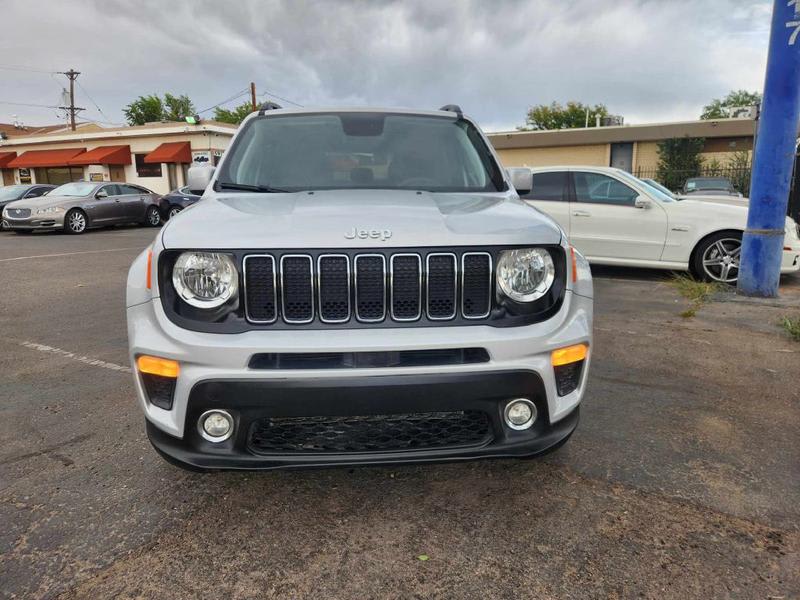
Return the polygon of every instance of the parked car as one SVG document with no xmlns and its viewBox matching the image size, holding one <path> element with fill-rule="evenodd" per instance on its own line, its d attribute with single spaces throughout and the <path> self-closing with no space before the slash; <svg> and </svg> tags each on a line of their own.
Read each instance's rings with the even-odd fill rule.
<svg viewBox="0 0 800 600">
<path fill-rule="evenodd" d="M 723 177 L 694 177 L 689 179 L 685 182 L 680 194 L 686 196 L 693 195 L 716 196 L 740 196 L 743 195 L 736 191 L 730 179 Z"/>
<path fill-rule="evenodd" d="M 689 199 L 679 201 L 624 171 L 608 167 L 566 167 L 513 168 L 508 171 L 526 170 L 532 173 L 532 188 L 519 190 L 525 201 L 553 217 L 566 231 L 573 245 L 592 263 L 691 271 L 696 277 L 733 284 L 737 281 L 742 234 L 747 226 L 747 206 Z M 800 270 L 800 233 L 795 222 L 787 216 L 781 271 L 787 273 Z"/>
<path fill-rule="evenodd" d="M 137 394 L 152 445 L 168 460 L 190 469 L 257 469 L 533 456 L 564 444 L 575 428 L 587 380 L 592 340 L 592 283 L 587 262 L 571 249 L 555 221 L 520 202 L 485 135 L 455 106 L 438 111 L 263 109 L 244 120 L 216 172 L 210 165 L 190 168 L 189 183 L 193 190 L 208 190 L 201 201 L 163 230 L 130 267 L 126 300 L 129 344 Z"/>
<path fill-rule="evenodd" d="M 0 215 L 7 204 L 16 200 L 39 197 L 45 194 L 56 187 L 55 185 L 45 184 L 20 184 L 0 187 Z M 8 228 L 5 219 L 0 219 L 0 229 L 4 230 Z"/>
<path fill-rule="evenodd" d="M 61 230 L 73 234 L 80 234 L 89 228 L 128 223 L 138 223 L 149 226 L 159 226 L 162 221 L 159 206 L 159 195 L 141 186 L 125 183 L 106 182 L 102 183 L 79 181 L 64 184 L 50 191 L 46 197 L 20 200 L 8 204 L 3 211 L 3 217 L 12 231 L 23 233 L 38 230 Z"/>
<path fill-rule="evenodd" d="M 194 193 L 186 186 L 172 191 L 161 197 L 159 204 L 162 218 L 165 221 L 173 217 L 186 208 L 194 204 L 200 199 L 201 195 Z"/>
<path fill-rule="evenodd" d="M 749 206 L 749 199 L 741 196 L 719 195 L 702 195 L 699 193 L 687 196 L 673 193 L 669 189 L 652 179 L 645 178 L 640 180 L 655 188 L 668 196 L 672 197 L 674 200 L 679 201 L 689 198 L 696 201 L 703 201 L 743 206 Z"/>
</svg>

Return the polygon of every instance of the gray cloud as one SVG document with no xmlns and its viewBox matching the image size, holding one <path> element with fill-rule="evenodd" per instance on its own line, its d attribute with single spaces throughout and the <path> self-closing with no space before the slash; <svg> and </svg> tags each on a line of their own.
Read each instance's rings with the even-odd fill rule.
<svg viewBox="0 0 800 600">
<path fill-rule="evenodd" d="M 216 104 L 255 81 L 260 91 L 267 90 L 304 105 L 375 105 L 432 107 L 455 101 L 490 130 L 511 128 L 522 123 L 528 105 L 573 99 L 605 104 L 631 122 L 696 118 L 702 105 L 734 88 L 758 89 L 762 86 L 771 3 L 733 0 L 590 1 L 586 0 L 406 1 L 281 1 L 219 2 L 215 0 L 57 2 L 6 0 L 3 4 L 4 24 L 0 45 L 0 64 L 61 71 L 73 67 L 81 71 L 80 82 L 111 121 L 123 121 L 121 108 L 140 93 L 187 92 L 200 110 Z M 0 101 L 55 105 L 64 79 L 43 73 L 0 70 Z M 30 123 L 53 122 L 53 110 L 0 104 L 0 121 L 7 122 L 14 113 Z M 80 88 L 77 94 L 88 118 L 104 120 Z"/>
</svg>

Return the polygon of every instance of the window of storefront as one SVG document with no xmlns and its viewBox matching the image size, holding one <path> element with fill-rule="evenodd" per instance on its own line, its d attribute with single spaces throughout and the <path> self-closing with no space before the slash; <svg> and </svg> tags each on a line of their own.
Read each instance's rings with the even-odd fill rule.
<svg viewBox="0 0 800 600">
<path fill-rule="evenodd" d="M 84 177 L 84 172 L 83 167 L 41 167 L 35 169 L 36 177 L 36 183 L 44 183 L 58 185 L 75 181 L 81 181 Z"/>
<path fill-rule="evenodd" d="M 30 169 L 26 168 L 22 168 L 18 169 L 19 175 L 20 184 L 28 184 L 32 183 L 32 179 Z"/>
<path fill-rule="evenodd" d="M 147 154 L 135 154 L 135 162 L 137 174 L 140 177 L 162 177 L 162 168 L 160 163 L 145 163 L 144 159 Z"/>
</svg>

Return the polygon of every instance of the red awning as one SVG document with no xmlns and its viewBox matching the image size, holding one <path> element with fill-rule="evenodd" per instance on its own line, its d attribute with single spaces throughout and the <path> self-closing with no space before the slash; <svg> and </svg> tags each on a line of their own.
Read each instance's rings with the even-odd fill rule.
<svg viewBox="0 0 800 600">
<path fill-rule="evenodd" d="M 68 148 L 70 149 L 46 150 L 35 150 L 23 152 L 20 156 L 10 161 L 7 166 L 11 168 L 52 167 L 59 167 L 68 166 L 69 162 L 80 154 L 84 152 L 86 148 Z"/>
<path fill-rule="evenodd" d="M 4 168 L 8 166 L 8 163 L 16 157 L 16 152 L 0 152 L 0 168 Z"/>
<path fill-rule="evenodd" d="M 189 142 L 172 142 L 170 143 L 164 143 L 160 145 L 153 151 L 144 157 L 144 163 L 192 163 L 191 151 Z"/>
<path fill-rule="evenodd" d="M 68 162 L 69 165 L 96 165 L 100 164 L 121 165 L 127 165 L 131 164 L 131 153 L 129 145 L 119 145 L 117 146 L 103 146 L 95 148 L 77 156 Z"/>
</svg>

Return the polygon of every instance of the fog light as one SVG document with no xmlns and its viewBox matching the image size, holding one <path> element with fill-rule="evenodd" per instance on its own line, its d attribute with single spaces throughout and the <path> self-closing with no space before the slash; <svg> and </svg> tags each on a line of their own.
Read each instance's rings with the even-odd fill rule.
<svg viewBox="0 0 800 600">
<path fill-rule="evenodd" d="M 504 418 L 507 426 L 512 429 L 517 430 L 524 430 L 530 428 L 533 424 L 537 415 L 537 410 L 533 402 L 527 399 L 516 399 L 509 402 L 506 406 L 504 412 Z"/>
<path fill-rule="evenodd" d="M 228 412 L 219 410 L 210 410 L 202 414 L 198 423 L 199 432 L 204 439 L 213 442 L 221 442 L 227 440 L 232 434 L 234 427 L 233 418 Z"/>
</svg>

